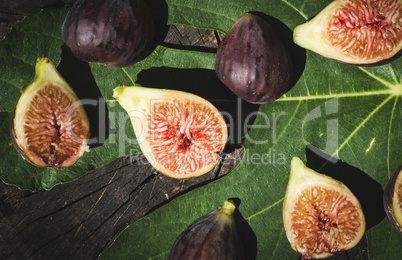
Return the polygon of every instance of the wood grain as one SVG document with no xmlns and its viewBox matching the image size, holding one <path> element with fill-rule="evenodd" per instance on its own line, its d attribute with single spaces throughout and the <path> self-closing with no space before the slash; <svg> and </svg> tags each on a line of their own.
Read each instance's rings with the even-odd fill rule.
<svg viewBox="0 0 402 260">
<path fill-rule="evenodd" d="M 179 180 L 168 178 L 155 171 L 141 154 L 134 156 L 126 156 L 87 174 L 78 180 L 67 184 L 57 186 L 49 191 L 32 192 L 19 190 L 14 187 L 0 184 L 0 245 L 0 259 L 89 259 L 96 258 L 100 252 L 108 246 L 125 227 L 181 194 L 212 180 L 219 178 L 229 172 L 238 164 L 242 154 L 243 149 L 238 149 L 224 157 L 219 165 L 202 177 L 188 180 Z"/>
</svg>

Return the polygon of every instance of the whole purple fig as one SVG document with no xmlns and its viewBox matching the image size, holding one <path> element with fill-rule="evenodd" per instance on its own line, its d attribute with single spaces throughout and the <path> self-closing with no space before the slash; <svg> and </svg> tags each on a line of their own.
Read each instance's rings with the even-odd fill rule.
<svg viewBox="0 0 402 260">
<path fill-rule="evenodd" d="M 238 234 L 233 215 L 236 206 L 232 200 L 226 200 L 220 207 L 196 220 L 185 229 L 175 241 L 168 256 L 168 260 L 201 260 L 222 259 L 241 260 L 245 259 L 243 248 Z"/>
<path fill-rule="evenodd" d="M 290 89 L 292 70 L 291 60 L 283 44 L 270 25 L 264 20 L 258 16 L 252 14 L 246 13 L 239 18 L 223 39 L 218 47 L 215 62 L 215 69 L 217 77 L 233 92 L 239 97 L 251 103 L 267 103 L 275 100 L 281 96 Z"/>
<path fill-rule="evenodd" d="M 70 49 L 73 54 L 79 59 L 86 62 L 98 63 L 113 67 L 123 67 L 131 65 L 145 58 L 149 53 L 153 44 L 154 32 L 154 27 L 152 18 L 147 6 L 142 0 L 77 0 L 66 17 L 62 29 L 62 34 L 64 42 Z"/>
</svg>

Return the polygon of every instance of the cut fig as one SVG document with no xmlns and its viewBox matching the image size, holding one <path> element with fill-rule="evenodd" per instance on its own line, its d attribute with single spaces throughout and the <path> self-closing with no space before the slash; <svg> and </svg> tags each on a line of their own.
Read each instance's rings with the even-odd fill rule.
<svg viewBox="0 0 402 260">
<path fill-rule="evenodd" d="M 48 58 L 42 57 L 37 59 L 35 80 L 21 90 L 22 94 L 19 99 L 15 108 L 10 130 L 14 146 L 24 159 L 36 166 L 62 168 L 70 166 L 76 162 L 88 149 L 87 141 L 89 134 L 89 121 L 85 110 L 73 90 L 58 72 L 53 64 Z"/>
<path fill-rule="evenodd" d="M 181 91 L 146 88 L 137 86 L 118 86 L 114 91 L 114 96 L 129 115 L 140 147 L 145 156 L 153 167 L 160 172 L 168 176 L 181 179 L 199 176 L 211 170 L 218 162 L 227 140 L 227 127 L 224 119 L 220 112 L 208 101 L 198 96 Z"/>
<path fill-rule="evenodd" d="M 292 248 L 303 255 L 301 256 L 306 259 L 311 258 L 327 258 L 335 253 L 350 249 L 356 245 L 361 239 L 365 232 L 365 220 L 360 203 L 351 191 L 341 182 L 306 167 L 299 158 L 293 157 L 291 164 L 291 171 L 283 206 L 283 221 L 286 234 Z"/>
<path fill-rule="evenodd" d="M 196 220 L 185 229 L 179 236 L 174 243 L 168 256 L 168 260 L 208 260 L 215 259 L 240 260 L 245 259 L 243 249 L 236 226 L 235 220 L 233 214 L 236 208 L 234 202 L 231 200 L 227 200 L 219 208 Z"/>
<path fill-rule="evenodd" d="M 239 97 L 248 102 L 259 104 L 271 102 L 277 99 L 290 89 L 292 70 L 292 63 L 287 51 L 279 38 L 269 24 L 261 18 L 252 14 L 246 13 L 239 18 L 218 46 L 215 62 L 215 69 L 217 77 L 234 93 Z"/>
<path fill-rule="evenodd" d="M 384 204 L 384 208 L 387 215 L 394 227 L 402 234 L 402 165 L 394 174 L 387 184 L 384 194 L 383 198 Z"/>
<path fill-rule="evenodd" d="M 304 24 L 297 26 L 294 31 L 294 39 L 295 43 L 305 48 L 315 52 L 325 57 L 345 63 L 353 65 L 366 66 L 380 65 L 391 61 L 398 57 L 402 54 L 402 0 L 380 0 L 376 1 L 354 0 L 336 0 L 330 4 L 311 20 Z"/>
<path fill-rule="evenodd" d="M 143 0 L 77 0 L 66 17 L 62 27 L 62 34 L 64 42 L 70 49 L 73 54 L 79 59 L 86 62 L 98 63 L 113 67 L 123 67 L 131 65 L 145 58 L 150 52 L 153 45 L 154 33 L 154 26 L 151 14 Z"/>
</svg>

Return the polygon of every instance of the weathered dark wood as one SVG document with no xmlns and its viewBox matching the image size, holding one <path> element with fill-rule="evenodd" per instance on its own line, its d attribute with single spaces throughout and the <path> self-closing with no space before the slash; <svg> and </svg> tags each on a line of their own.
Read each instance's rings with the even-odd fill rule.
<svg viewBox="0 0 402 260">
<path fill-rule="evenodd" d="M 100 252 L 108 246 L 125 227 L 177 196 L 207 182 L 220 177 L 231 171 L 238 163 L 243 150 L 238 149 L 224 157 L 220 165 L 216 166 L 214 170 L 199 178 L 184 180 L 178 180 L 166 177 L 155 171 L 148 163 L 143 155 L 129 156 L 118 159 L 110 164 L 93 171 L 76 181 L 66 184 L 57 186 L 49 191 L 32 192 L 19 190 L 14 187 L 0 183 L 0 259 L 87 259 L 96 258 Z"/>
</svg>

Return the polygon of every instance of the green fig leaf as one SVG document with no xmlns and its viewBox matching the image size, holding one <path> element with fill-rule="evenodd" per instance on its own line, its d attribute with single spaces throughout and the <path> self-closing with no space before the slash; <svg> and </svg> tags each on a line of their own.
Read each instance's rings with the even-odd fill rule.
<svg viewBox="0 0 402 260">
<path fill-rule="evenodd" d="M 258 259 L 284 259 L 295 258 L 299 255 L 291 249 L 282 226 L 282 204 L 290 171 L 290 160 L 294 155 L 306 160 L 306 145 L 312 144 L 328 155 L 339 159 L 364 173 L 365 178 L 372 180 L 383 189 L 391 175 L 401 164 L 401 133 L 402 58 L 387 65 L 369 68 L 354 67 L 326 59 L 307 50 L 303 70 L 294 87 L 281 98 L 272 103 L 259 106 L 252 116 L 257 116 L 251 130 L 243 139 L 245 154 L 241 164 L 227 176 L 207 185 L 194 190 L 176 199 L 129 226 L 100 257 L 107 259 L 165 259 L 175 239 L 192 221 L 213 210 L 228 198 L 239 198 L 241 202 L 239 210 L 243 219 L 240 224 L 248 224 L 256 240 L 256 254 Z M 112 98 L 112 91 L 118 84 L 150 83 L 161 84 L 153 79 L 157 73 L 165 71 L 166 78 L 160 80 L 169 88 L 176 88 L 177 80 L 184 89 L 187 75 L 208 75 L 202 82 L 207 82 L 215 89 L 217 84 L 213 76 L 215 54 L 171 49 L 158 46 L 151 55 L 139 63 L 123 69 L 110 68 L 95 64 L 78 64 L 91 72 L 91 77 L 84 79 L 86 83 L 78 94 L 94 112 L 95 117 L 107 110 L 110 131 L 104 134 L 104 129 L 95 124 L 94 141 L 102 141 L 102 145 L 92 147 L 73 167 L 60 170 L 34 167 L 22 159 L 12 146 L 9 129 L 14 107 L 20 95 L 19 89 L 33 80 L 35 61 L 38 56 L 47 56 L 53 61 L 67 81 L 74 80 L 61 37 L 60 28 L 69 7 L 45 10 L 38 14 L 29 16 L 13 28 L 12 32 L 0 42 L 1 75 L 0 108 L 1 125 L 0 152 L 0 179 L 5 183 L 32 190 L 50 189 L 56 185 L 74 180 L 88 172 L 121 156 L 140 152 L 127 115 Z M 167 0 L 167 22 L 226 32 L 240 15 L 251 10 L 263 13 L 282 23 L 291 30 L 315 15 L 331 1 L 298 1 L 294 0 L 250 1 L 235 0 L 219 1 Z M 399 255 L 402 238 L 392 226 L 385 216 L 367 229 L 368 252 L 371 259 L 396 259 Z M 234 128 L 243 128 L 245 124 L 251 124 L 248 115 L 231 114 L 235 117 L 246 118 L 243 123 L 229 125 Z M 186 91 L 198 93 L 198 86 L 188 85 Z M 222 100 L 211 95 L 208 99 L 218 105 Z M 240 106 L 247 106 L 242 102 L 226 99 Z M 156 7 L 159 1 L 148 1 Z M 330 160 L 329 165 L 341 162 Z M 172 78 L 180 74 L 184 79 Z"/>
</svg>

